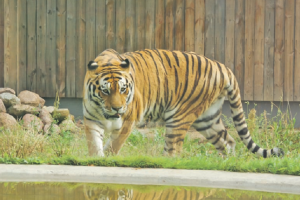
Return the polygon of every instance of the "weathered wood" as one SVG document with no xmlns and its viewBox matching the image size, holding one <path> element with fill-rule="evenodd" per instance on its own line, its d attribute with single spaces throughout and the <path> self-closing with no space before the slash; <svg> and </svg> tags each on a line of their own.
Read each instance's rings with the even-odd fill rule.
<svg viewBox="0 0 300 200">
<path fill-rule="evenodd" d="M 264 101 L 272 101 L 273 99 L 273 95 L 274 67 L 273 69 L 274 63 L 274 48 L 275 44 L 274 40 L 275 36 L 275 0 L 266 0 L 265 11 L 265 36 L 264 59 Z"/>
<path fill-rule="evenodd" d="M 255 3 L 255 30 L 254 37 L 255 35 L 254 54 L 254 61 L 255 59 L 254 68 L 254 100 L 258 101 L 262 101 L 263 99 L 263 80 L 264 60 L 264 16 L 265 0 L 256 0 Z"/>
<path fill-rule="evenodd" d="M 120 53 L 124 53 L 125 51 L 125 19 L 126 15 L 125 14 L 125 1 L 123 0 L 116 0 L 116 50 Z"/>
<path fill-rule="evenodd" d="M 274 87 L 273 85 L 274 91 L 273 100 L 276 101 L 282 101 L 283 99 L 283 87 L 284 67 L 284 18 L 285 20 L 284 13 L 284 1 L 286 0 L 276 0 L 276 7 L 275 14 L 276 12 L 275 19 L 275 42 L 274 63 Z"/>
<path fill-rule="evenodd" d="M 195 3 L 195 51 L 197 54 L 204 55 L 204 51 L 205 25 L 205 0 L 196 0 Z"/>
<path fill-rule="evenodd" d="M 106 0 L 106 37 L 106 48 L 110 48 L 115 49 L 116 47 L 116 22 L 116 15 L 115 13 L 116 9 L 115 0 Z"/>
<path fill-rule="evenodd" d="M 96 23 L 95 16 L 95 11 L 94 13 L 95 7 L 95 0 L 88 0 L 90 1 L 86 1 L 86 41 L 86 59 L 87 61 L 92 60 L 94 60 L 96 56 L 95 47 L 96 49 L 95 43 L 95 21 Z"/>
<path fill-rule="evenodd" d="M 225 42 L 225 65 L 229 68 L 234 72 L 235 68 L 234 63 L 234 48 L 235 36 L 234 32 L 235 26 L 235 0 L 226 0 L 226 19 Z"/>
<path fill-rule="evenodd" d="M 166 0 L 165 7 L 165 43 L 165 49 L 173 50 L 174 48 L 174 4 L 175 0 Z"/>
<path fill-rule="evenodd" d="M 215 46 L 215 60 L 220 61 L 218 62 L 224 63 L 225 61 L 225 9 L 226 5 L 224 0 L 215 0 L 215 42 L 214 40 Z"/>
<path fill-rule="evenodd" d="M 37 83 L 38 87 L 37 88 L 37 92 L 40 96 L 45 97 L 46 97 L 46 69 L 46 60 L 45 62 L 46 54 L 46 29 L 47 3 L 46 1 L 40 1 L 38 0 L 37 3 Z"/>
<path fill-rule="evenodd" d="M 215 25 L 214 27 L 215 20 L 214 11 L 214 7 L 215 1 L 210 0 L 206 0 L 205 3 L 205 10 L 206 8 L 205 17 L 205 56 L 211 59 L 214 59 L 214 37 L 215 33 L 214 31 Z"/>
<path fill-rule="evenodd" d="M 76 74 L 76 97 L 82 97 L 83 85 L 86 67 L 87 63 L 85 57 L 86 42 L 85 38 L 86 24 L 85 16 L 86 12 L 86 7 L 85 0 L 79 0 L 77 1 L 76 12 L 76 39 L 77 37 L 76 46 L 76 57 L 75 68 Z M 96 18 L 96 30 L 98 30 L 97 27 L 98 26 L 97 21 L 98 18 Z M 96 15 L 97 13 L 98 6 L 96 3 Z M 97 42 L 95 43 L 99 44 L 97 38 L 96 36 L 96 38 Z M 97 55 L 100 52 L 96 52 Z M 100 34 L 104 34 L 104 32 Z M 99 48 L 101 47 L 96 46 Z M 96 1 L 99 2 L 101 1 Z"/>
<path fill-rule="evenodd" d="M 67 1 L 65 0 L 59 0 L 61 1 L 57 1 L 57 41 L 56 39 L 57 46 L 57 53 L 56 51 L 57 57 L 57 80 L 58 92 L 60 97 L 65 97 L 66 95 L 66 78 L 68 81 L 73 74 L 66 74 L 66 13 L 68 11 L 66 7 L 67 5 Z M 68 4 L 70 4 L 70 1 L 68 1 Z M 68 22 L 70 20 L 68 19 L 67 19 Z M 75 73 L 74 72 L 74 77 L 75 77 Z M 71 46 L 74 44 L 70 44 Z"/>
<path fill-rule="evenodd" d="M 253 81 L 254 73 L 253 69 L 254 67 L 254 32 L 255 28 L 254 24 L 255 14 L 255 1 L 251 0 L 246 0 L 245 3 L 245 64 L 244 89 L 244 100 L 248 100 L 252 101 L 253 99 L 253 89 L 254 79 Z"/>
<path fill-rule="evenodd" d="M 153 49 L 154 47 L 154 38 L 155 40 L 154 33 L 155 33 L 154 31 L 155 13 L 155 1 L 148 1 L 150 0 L 146 1 L 146 10 L 145 27 L 145 48 Z"/>
<path fill-rule="evenodd" d="M 0 19 L 0 87 L 4 87 L 4 0 L 0 0 L 0 14 L 1 12 Z"/>
<path fill-rule="evenodd" d="M 97 56 L 99 54 L 106 49 L 106 12 L 105 14 L 106 6 L 106 0 L 97 0 L 96 3 L 96 45 L 96 52 Z M 82 23 L 84 24 L 85 20 L 83 20 L 82 19 Z M 85 0 L 82 1 L 85 2 Z M 85 17 L 83 18 L 85 19 Z"/>
<path fill-rule="evenodd" d="M 294 76 L 294 101 L 300 101 L 300 1 L 296 1 L 295 4 L 295 51 Z"/>
<path fill-rule="evenodd" d="M 184 0 L 176 0 L 175 7 L 175 43 L 174 48 L 175 50 L 179 50 L 183 51 L 184 49 L 184 13 Z"/>
<path fill-rule="evenodd" d="M 245 27 L 244 17 L 245 11 L 245 4 L 244 0 L 236 0 L 236 12 L 235 23 L 236 21 L 235 28 L 235 74 L 237 81 L 239 85 L 240 91 L 242 98 L 244 95 L 244 60 L 245 32 L 244 33 Z"/>
<path fill-rule="evenodd" d="M 285 45 L 284 50 L 285 48 L 284 55 L 285 59 L 284 76 L 284 101 L 292 101 L 293 99 L 293 79 L 294 73 L 293 69 L 294 65 L 294 19 L 295 0 L 286 0 L 285 3 Z"/>
<path fill-rule="evenodd" d="M 66 22 L 67 20 L 66 36 L 66 40 L 67 44 L 66 49 L 66 67 L 65 65 L 66 73 L 66 83 L 65 81 L 66 89 L 66 97 L 71 97 L 75 96 L 76 92 L 76 84 L 74 84 L 76 80 L 76 61 L 76 44 L 78 41 L 76 38 L 76 3 L 72 0 L 67 0 L 67 5 L 66 10 L 67 12 L 66 17 L 67 15 Z"/>
<path fill-rule="evenodd" d="M 17 73 L 18 81 L 17 88 L 16 92 L 19 93 L 27 88 L 35 93 L 36 91 L 36 43 L 35 29 L 36 25 L 36 0 L 28 0 L 26 6 L 26 1 L 18 0 L 18 21 L 17 25 L 18 31 L 17 38 L 18 36 L 17 55 Z M 31 25 L 27 22 L 32 20 Z M 27 10 L 23 9 L 27 7 Z M 30 9 L 30 12 L 26 12 Z"/>
<path fill-rule="evenodd" d="M 134 43 L 135 37 L 135 0 L 126 0 L 126 19 L 125 40 L 126 38 L 125 42 L 126 46 L 125 51 L 133 51 L 135 47 L 134 45 L 136 44 Z"/>
<path fill-rule="evenodd" d="M 145 0 L 136 0 L 136 31 L 135 50 L 141 50 L 145 48 Z"/>
<path fill-rule="evenodd" d="M 56 66 L 56 0 L 48 0 L 47 3 L 47 23 L 46 21 L 47 28 L 46 49 L 46 59 L 45 57 L 46 63 L 46 97 L 54 97 L 56 93 L 57 88 L 56 87 L 56 71 L 57 73 Z"/>
<path fill-rule="evenodd" d="M 4 47 L 5 45 L 4 54 L 4 85 L 5 87 L 9 87 L 15 90 L 17 90 L 18 79 L 17 74 L 17 39 L 16 41 L 17 35 L 17 27 L 15 22 L 17 21 L 17 0 L 4 0 L 4 33 Z"/>
<path fill-rule="evenodd" d="M 165 36 L 164 27 L 164 20 L 165 14 L 164 5 L 164 1 L 162 0 L 156 0 L 155 8 L 156 6 L 155 13 L 155 48 L 160 48 L 160 49 L 164 48 L 164 34 Z"/>
<path fill-rule="evenodd" d="M 186 0 L 185 9 L 185 44 L 185 51 L 190 51 L 194 52 L 195 50 L 195 25 L 194 27 L 195 19 L 195 7 L 194 0 Z"/>
</svg>

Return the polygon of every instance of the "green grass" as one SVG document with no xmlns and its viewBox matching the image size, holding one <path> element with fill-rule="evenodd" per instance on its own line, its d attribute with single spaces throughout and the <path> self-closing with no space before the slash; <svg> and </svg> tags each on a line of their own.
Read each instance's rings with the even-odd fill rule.
<svg viewBox="0 0 300 200">
<path fill-rule="evenodd" d="M 228 124 L 228 131 L 236 141 L 236 148 L 235 155 L 228 155 L 223 157 L 215 150 L 214 146 L 206 142 L 201 142 L 197 139 L 192 139 L 188 134 L 184 142 L 182 154 L 175 157 L 166 157 L 162 156 L 165 128 L 154 128 L 150 138 L 142 134 L 137 130 L 134 130 L 125 143 L 118 156 L 109 155 L 105 158 L 89 157 L 84 132 L 82 131 L 77 134 L 73 134 L 69 132 L 64 132 L 59 135 L 54 133 L 50 135 L 43 135 L 37 134 L 35 130 L 25 130 L 21 125 L 9 130 L 0 129 L 0 163 L 23 164 L 51 164 L 70 165 L 103 166 L 134 167 L 139 168 L 161 168 L 184 169 L 221 170 L 239 172 L 252 172 L 282 174 L 300 175 L 300 150 L 299 146 L 300 140 L 300 131 L 294 129 L 295 119 L 288 113 L 282 113 L 279 111 L 277 116 L 270 120 L 267 119 L 267 112 L 257 117 L 254 110 L 250 110 L 248 116 L 247 120 L 252 137 L 255 142 L 262 147 L 267 148 L 279 147 L 283 149 L 285 153 L 284 158 L 278 158 L 272 157 L 266 159 L 258 157 L 247 150 L 246 146 L 242 143 L 233 127 L 231 119 L 225 117 L 224 121 Z"/>
</svg>

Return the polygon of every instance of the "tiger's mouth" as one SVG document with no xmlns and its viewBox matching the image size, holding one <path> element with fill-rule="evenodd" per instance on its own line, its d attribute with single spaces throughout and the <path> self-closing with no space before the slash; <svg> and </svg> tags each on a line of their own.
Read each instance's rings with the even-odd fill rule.
<svg viewBox="0 0 300 200">
<path fill-rule="evenodd" d="M 121 114 L 119 113 L 114 114 L 116 115 L 109 115 L 109 118 L 120 118 L 121 116 Z"/>
</svg>

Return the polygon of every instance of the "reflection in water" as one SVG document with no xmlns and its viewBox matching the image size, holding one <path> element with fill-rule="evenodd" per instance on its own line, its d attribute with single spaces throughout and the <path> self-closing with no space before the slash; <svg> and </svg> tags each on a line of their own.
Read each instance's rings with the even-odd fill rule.
<svg viewBox="0 0 300 200">
<path fill-rule="evenodd" d="M 201 199 L 210 200 L 254 200 L 258 199 L 267 200 L 287 200 L 300 199 L 300 195 L 273 193 L 249 191 L 222 189 L 215 189 L 191 187 L 171 186 L 147 186 L 127 185 L 105 184 L 70 183 L 0 183 L 0 200 L 48 200 L 52 199 L 75 200 L 203 200 Z"/>
</svg>

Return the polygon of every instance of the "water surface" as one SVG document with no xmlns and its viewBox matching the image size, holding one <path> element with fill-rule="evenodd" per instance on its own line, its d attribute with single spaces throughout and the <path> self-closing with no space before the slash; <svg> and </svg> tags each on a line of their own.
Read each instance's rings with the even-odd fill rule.
<svg viewBox="0 0 300 200">
<path fill-rule="evenodd" d="M 241 190 L 207 188 L 172 186 L 127 185 L 83 183 L 31 183 L 33 182 L 19 183 L 12 182 L 10 183 L 0 183 L 0 200 L 53 200 L 51 199 L 60 200 L 126 200 L 180 200 L 246 200 L 296 200 L 300 199 L 300 195 L 277 193 L 262 192 Z"/>
</svg>

